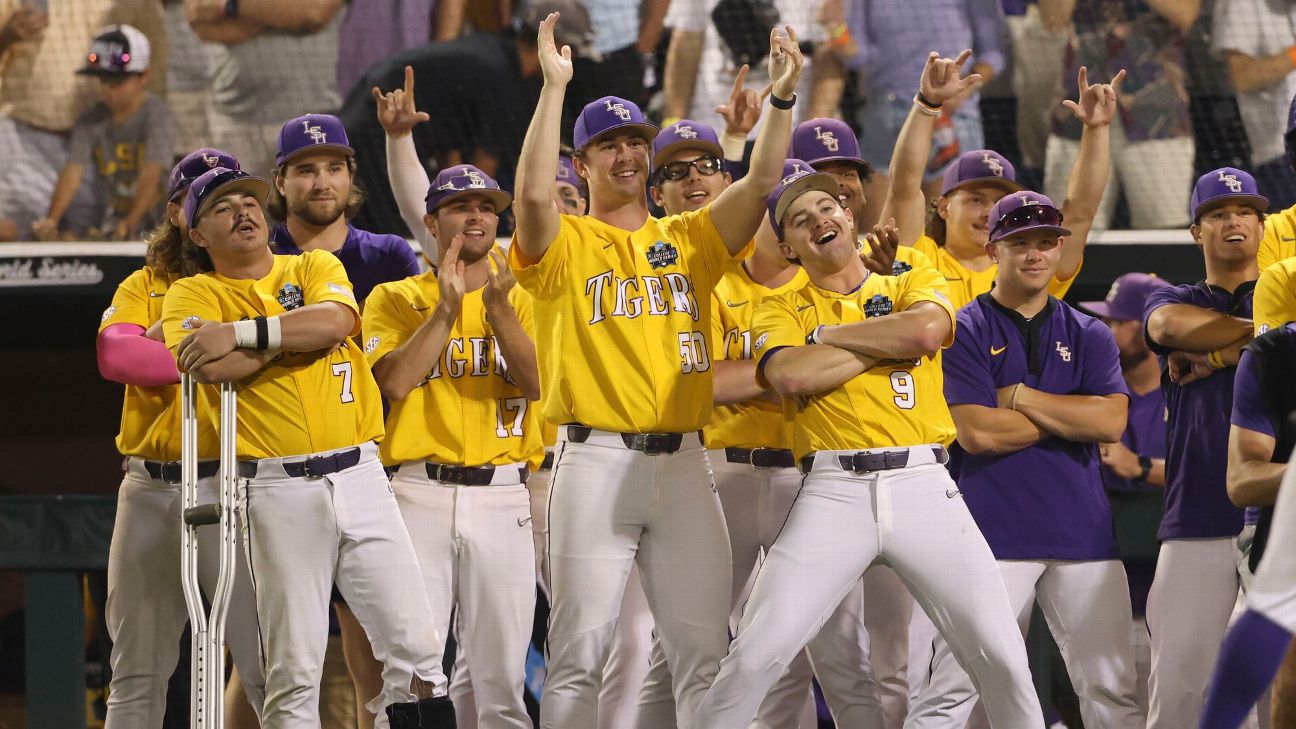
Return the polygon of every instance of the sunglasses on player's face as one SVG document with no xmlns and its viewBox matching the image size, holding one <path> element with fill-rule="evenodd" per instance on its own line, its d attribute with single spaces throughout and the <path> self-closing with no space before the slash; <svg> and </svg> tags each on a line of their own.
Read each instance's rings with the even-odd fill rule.
<svg viewBox="0 0 1296 729">
<path fill-rule="evenodd" d="M 1061 227 L 1063 220 L 1062 213 L 1056 208 L 1044 205 L 1029 205 L 1004 214 L 994 224 L 991 230 L 990 236 L 992 240 L 997 239 L 1001 231 L 1011 231 L 1036 226 Z"/>
<path fill-rule="evenodd" d="M 705 156 L 692 161 L 676 161 L 668 163 L 662 166 L 659 173 L 661 180 L 676 181 L 682 180 L 688 177 L 691 169 L 696 169 L 701 176 L 711 176 L 723 170 L 722 160 L 713 156 Z"/>
</svg>

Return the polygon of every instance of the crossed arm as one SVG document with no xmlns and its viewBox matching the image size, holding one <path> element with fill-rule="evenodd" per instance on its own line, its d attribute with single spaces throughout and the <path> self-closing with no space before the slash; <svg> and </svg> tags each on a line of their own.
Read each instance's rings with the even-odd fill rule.
<svg viewBox="0 0 1296 729">
<path fill-rule="evenodd" d="M 1273 505 L 1287 464 L 1271 462 L 1276 445 L 1275 437 L 1233 424 L 1230 429 L 1228 449 L 1228 462 L 1226 483 L 1228 496 L 1233 503 L 1240 507 Z"/>
<path fill-rule="evenodd" d="M 956 404 L 950 408 L 958 433 L 959 443 L 970 453 L 980 455 L 1004 455 L 1024 449 L 1052 436 L 1078 442 L 1114 442 L 1120 439 L 1127 422 L 1128 398 L 1121 394 L 1105 395 L 1060 395 L 1043 392 L 1023 385 L 1011 385 L 998 390 L 998 405 L 994 408 L 976 404 Z"/>
</svg>

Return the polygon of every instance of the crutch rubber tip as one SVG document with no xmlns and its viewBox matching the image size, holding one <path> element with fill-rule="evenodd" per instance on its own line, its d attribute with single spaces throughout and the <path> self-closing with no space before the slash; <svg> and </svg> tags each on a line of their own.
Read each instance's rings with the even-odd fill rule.
<svg viewBox="0 0 1296 729">
<path fill-rule="evenodd" d="M 184 509 L 183 518 L 185 524 L 191 526 L 200 526 L 220 523 L 222 507 L 220 504 L 205 504 Z"/>
<path fill-rule="evenodd" d="M 448 696 L 423 699 L 417 702 L 408 702 L 389 705 L 386 709 L 391 729 L 456 729 L 456 718 L 453 703 Z"/>
</svg>

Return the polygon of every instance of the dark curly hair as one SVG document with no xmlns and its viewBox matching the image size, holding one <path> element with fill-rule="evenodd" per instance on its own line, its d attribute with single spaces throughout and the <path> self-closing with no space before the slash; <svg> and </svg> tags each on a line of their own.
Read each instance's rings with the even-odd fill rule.
<svg viewBox="0 0 1296 729">
<path fill-rule="evenodd" d="M 167 217 L 148 235 L 145 262 L 157 276 L 164 278 L 170 282 L 199 273 L 213 271 L 214 267 L 207 251 L 193 242 Z M 176 204 L 182 204 L 183 197 Z"/>
</svg>

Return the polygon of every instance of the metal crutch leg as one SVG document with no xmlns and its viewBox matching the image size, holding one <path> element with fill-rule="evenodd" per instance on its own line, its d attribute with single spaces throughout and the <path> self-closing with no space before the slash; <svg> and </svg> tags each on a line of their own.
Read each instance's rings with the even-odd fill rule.
<svg viewBox="0 0 1296 729">
<path fill-rule="evenodd" d="M 238 546 L 234 510 L 237 477 L 236 450 L 237 395 L 233 383 L 222 383 L 220 387 L 220 485 L 219 502 L 211 504 L 198 505 L 197 481 L 198 453 L 197 439 L 196 386 L 189 374 L 181 374 L 182 444 L 181 454 L 182 522 L 182 567 L 183 589 L 191 626 L 191 694 L 190 727 L 194 729 L 223 729 L 224 649 L 224 629 L 233 582 Z M 209 614 L 205 608 L 198 576 L 198 528 L 214 524 L 220 525 L 220 567 Z"/>
</svg>

